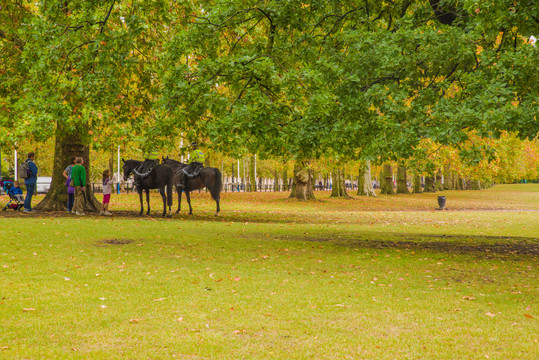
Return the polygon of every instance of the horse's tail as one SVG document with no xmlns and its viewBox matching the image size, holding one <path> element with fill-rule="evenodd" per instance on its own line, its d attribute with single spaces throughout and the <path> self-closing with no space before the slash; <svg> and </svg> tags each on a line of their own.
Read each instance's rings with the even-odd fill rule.
<svg viewBox="0 0 539 360">
<path fill-rule="evenodd" d="M 213 199 L 217 201 L 220 199 L 220 193 L 222 189 L 222 175 L 219 169 L 215 168 L 214 167 L 214 171 L 216 179 L 214 186 L 210 188 L 210 192 Z"/>
</svg>

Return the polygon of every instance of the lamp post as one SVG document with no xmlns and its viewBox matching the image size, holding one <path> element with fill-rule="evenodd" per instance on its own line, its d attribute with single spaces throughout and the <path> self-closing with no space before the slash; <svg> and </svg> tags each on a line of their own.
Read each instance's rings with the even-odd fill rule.
<svg viewBox="0 0 539 360">
<path fill-rule="evenodd" d="M 117 194 L 120 194 L 120 184 L 121 180 L 120 169 L 120 145 L 118 145 L 118 151 L 117 149 L 118 154 L 117 165 L 118 165 L 117 170 L 118 168 L 118 173 L 117 190 Z"/>
<path fill-rule="evenodd" d="M 14 165 L 15 163 L 14 172 L 14 180 L 17 180 L 18 178 L 18 160 L 17 151 L 15 148 L 14 153 Z M 15 145 L 17 145 L 16 143 Z"/>
</svg>

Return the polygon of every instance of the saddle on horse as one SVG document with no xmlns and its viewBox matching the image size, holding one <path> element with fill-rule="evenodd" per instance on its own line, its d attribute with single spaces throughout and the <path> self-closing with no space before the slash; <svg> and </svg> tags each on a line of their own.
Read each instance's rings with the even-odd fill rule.
<svg viewBox="0 0 539 360">
<path fill-rule="evenodd" d="M 186 184 L 187 179 L 192 179 L 198 176 L 203 167 L 204 167 L 202 163 L 198 162 L 192 162 L 181 170 L 181 176 L 179 186 L 183 188 L 185 188 Z"/>
<path fill-rule="evenodd" d="M 158 160 L 147 159 L 141 163 L 138 167 L 133 170 L 133 172 L 138 178 L 138 182 L 136 179 L 135 181 L 135 185 L 140 185 L 137 183 L 144 179 L 150 175 L 154 167 L 158 164 Z"/>
</svg>

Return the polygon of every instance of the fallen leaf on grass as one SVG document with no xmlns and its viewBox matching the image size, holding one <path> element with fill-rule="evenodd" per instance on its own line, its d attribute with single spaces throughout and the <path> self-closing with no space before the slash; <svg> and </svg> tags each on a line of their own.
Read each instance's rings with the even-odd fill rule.
<svg viewBox="0 0 539 360">
<path fill-rule="evenodd" d="M 488 312 L 484 315 L 491 317 L 495 317 L 496 315 L 496 314 L 489 312 Z"/>
<path fill-rule="evenodd" d="M 467 300 L 472 301 L 477 299 L 473 296 L 464 296 L 463 299 L 465 300 Z"/>
<path fill-rule="evenodd" d="M 160 298 L 152 300 L 155 302 L 162 301 L 167 298 Z"/>
<path fill-rule="evenodd" d="M 144 320 L 142 319 L 137 318 L 133 319 L 130 319 L 129 322 L 132 323 L 138 323 Z"/>
<path fill-rule="evenodd" d="M 528 314 L 524 314 L 525 317 L 532 319 L 534 319 L 534 317 L 532 315 Z"/>
<path fill-rule="evenodd" d="M 246 332 L 246 330 L 237 330 L 233 331 L 233 334 L 245 334 Z"/>
<path fill-rule="evenodd" d="M 35 309 L 33 308 L 23 308 L 23 310 L 21 311 L 26 312 L 35 311 Z"/>
</svg>

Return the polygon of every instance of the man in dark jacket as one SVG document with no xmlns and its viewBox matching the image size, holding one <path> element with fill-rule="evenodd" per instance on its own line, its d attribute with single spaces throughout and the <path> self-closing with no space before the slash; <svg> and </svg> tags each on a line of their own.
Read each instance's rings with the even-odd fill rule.
<svg viewBox="0 0 539 360">
<path fill-rule="evenodd" d="M 29 173 L 25 181 L 26 188 L 27 192 L 26 197 L 24 203 L 24 212 L 32 212 L 33 210 L 31 206 L 32 197 L 34 193 L 36 188 L 38 169 L 37 165 L 34 162 L 35 152 L 29 152 L 27 161 L 29 169 Z"/>
</svg>

